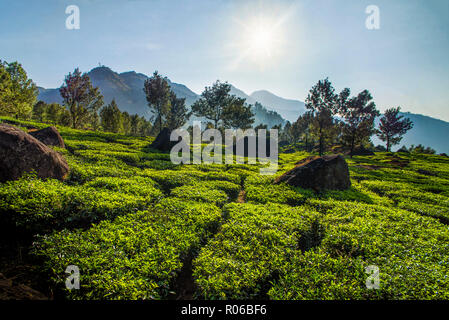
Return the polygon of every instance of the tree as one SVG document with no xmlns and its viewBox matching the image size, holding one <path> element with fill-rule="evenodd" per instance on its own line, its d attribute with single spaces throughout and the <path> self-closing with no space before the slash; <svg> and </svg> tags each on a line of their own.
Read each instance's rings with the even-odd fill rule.
<svg viewBox="0 0 449 320">
<path fill-rule="evenodd" d="M 430 147 L 425 147 L 424 145 L 420 144 L 416 146 L 412 145 L 411 146 L 409 150 L 409 152 L 413 153 L 422 154 L 436 154 L 436 151 Z"/>
<path fill-rule="evenodd" d="M 17 117 L 27 117 L 32 113 L 32 109 L 36 102 L 38 93 L 37 87 L 31 79 L 28 79 L 26 72 L 23 68 L 22 65 L 17 62 L 8 63 L 0 61 L 1 66 L 0 77 L 1 84 L 0 88 L 4 87 L 5 92 L 1 93 L 0 102 L 4 107 L 0 106 L 0 111 L 7 114 L 13 114 Z M 9 81 L 7 75 L 5 74 L 5 70 L 9 75 Z"/>
<path fill-rule="evenodd" d="M 159 125 L 159 132 L 161 131 L 163 126 L 163 122 L 168 114 L 170 107 L 170 94 L 171 90 L 167 80 L 160 75 L 155 71 L 152 77 L 146 80 L 144 84 L 144 90 L 148 104 L 150 110 L 154 111 L 156 117 L 156 121 Z"/>
<path fill-rule="evenodd" d="M 129 135 L 131 131 L 131 118 L 128 112 L 127 113 L 126 111 L 121 114 L 122 117 L 123 129 L 124 134 Z"/>
<path fill-rule="evenodd" d="M 185 98 L 177 98 L 174 92 L 170 91 L 170 110 L 169 114 L 167 118 L 166 125 L 170 130 L 173 130 L 181 127 L 187 122 L 190 117 L 192 113 L 188 111 L 187 107 L 185 105 Z"/>
<path fill-rule="evenodd" d="M 380 120 L 379 129 L 377 132 L 378 137 L 383 141 L 386 142 L 386 148 L 389 153 L 391 150 L 391 146 L 395 145 L 400 143 L 404 134 L 413 127 L 413 123 L 410 119 L 406 118 L 405 119 L 403 115 L 399 115 L 400 111 L 400 107 L 393 108 L 385 110 L 384 116 Z"/>
<path fill-rule="evenodd" d="M 257 133 L 257 130 L 263 129 L 267 130 L 268 128 L 269 127 L 265 124 L 260 124 L 255 127 L 254 128 L 254 129 Z"/>
<path fill-rule="evenodd" d="M 198 117 L 204 117 L 207 119 L 212 121 L 215 129 L 217 129 L 219 122 L 223 120 L 223 112 L 226 107 L 230 105 L 235 97 L 230 95 L 231 85 L 226 82 L 222 83 L 218 80 L 210 87 L 206 87 L 202 93 L 200 99 L 195 102 L 192 106 L 192 110 L 194 115 Z"/>
<path fill-rule="evenodd" d="M 140 128 L 142 124 L 141 118 L 136 114 L 135 114 L 130 117 L 130 123 L 131 127 L 130 131 L 131 135 L 137 136 L 139 134 Z"/>
<path fill-rule="evenodd" d="M 318 81 L 318 83 L 310 90 L 305 102 L 306 109 L 310 110 L 313 118 L 312 125 L 313 134 L 317 137 L 319 144 L 319 151 L 320 157 L 324 152 L 328 141 L 332 136 L 334 123 L 334 115 L 338 112 L 341 98 L 345 96 L 346 88 L 339 96 L 335 94 L 335 90 L 328 78 Z"/>
<path fill-rule="evenodd" d="M 310 151 L 311 147 L 310 146 L 312 141 L 311 136 L 313 117 L 312 113 L 309 111 L 307 111 L 297 119 L 297 120 L 292 126 L 291 131 L 292 139 L 296 143 L 300 138 L 304 144 L 307 151 Z"/>
<path fill-rule="evenodd" d="M 46 119 L 48 106 L 47 105 L 44 101 L 40 100 L 33 106 L 32 114 L 32 118 L 40 122 L 44 122 Z"/>
<path fill-rule="evenodd" d="M 246 99 L 233 96 L 231 96 L 227 105 L 224 106 L 222 113 L 223 124 L 224 128 L 240 129 L 245 130 L 251 127 L 254 122 L 254 114 L 251 109 L 251 105 L 248 105 L 245 103 Z"/>
<path fill-rule="evenodd" d="M 54 124 L 60 124 L 61 122 L 61 118 L 64 111 L 65 110 L 64 107 L 56 103 L 52 103 L 48 105 L 47 104 L 47 109 L 46 120 L 47 120 Z"/>
<path fill-rule="evenodd" d="M 375 118 L 380 115 L 379 111 L 376 108 L 376 104 L 372 101 L 372 97 L 368 90 L 364 90 L 355 97 L 351 98 L 348 102 L 341 103 L 341 108 L 339 112 L 343 117 L 344 121 L 343 130 L 343 140 L 350 148 L 351 157 L 354 150 L 355 146 L 367 140 L 376 132 L 374 124 Z"/>
<path fill-rule="evenodd" d="M 292 125 L 289 120 L 287 122 L 280 132 L 280 138 L 279 140 L 288 144 L 295 142 L 292 135 Z"/>
<path fill-rule="evenodd" d="M 110 104 L 102 108 L 100 112 L 101 122 L 102 127 L 105 131 L 117 133 L 123 132 L 123 125 L 122 114 L 117 105 L 114 99 L 113 99 Z"/>
<path fill-rule="evenodd" d="M 142 117 L 141 119 L 142 123 L 140 127 L 139 134 L 141 136 L 148 136 L 152 130 L 152 126 L 151 122 L 146 120 Z"/>
<path fill-rule="evenodd" d="M 87 124 L 91 124 L 92 120 L 95 118 L 94 114 L 97 113 L 103 104 L 103 97 L 100 93 L 98 88 L 93 87 L 89 77 L 86 73 L 82 74 L 77 67 L 73 73 L 69 73 L 66 77 L 63 85 L 59 90 L 64 103 L 70 113 L 72 125 L 73 128 L 79 128 L 83 127 Z"/>
<path fill-rule="evenodd" d="M 10 103 L 12 95 L 12 84 L 10 75 L 6 69 L 5 64 L 5 63 L 0 60 L 0 114 L 11 114 L 12 112 L 12 106 Z"/>
</svg>

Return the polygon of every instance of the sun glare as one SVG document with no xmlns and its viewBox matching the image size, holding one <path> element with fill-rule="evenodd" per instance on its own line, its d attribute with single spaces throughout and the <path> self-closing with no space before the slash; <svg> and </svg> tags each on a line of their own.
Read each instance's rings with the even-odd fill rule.
<svg viewBox="0 0 449 320">
<path fill-rule="evenodd" d="M 250 14 L 244 19 L 240 15 L 240 19 L 235 19 L 237 29 L 233 30 L 234 40 L 232 44 L 232 51 L 237 54 L 235 60 L 231 63 L 231 68 L 237 68 L 243 64 L 250 65 L 255 65 L 264 70 L 269 65 L 274 65 L 285 52 L 286 37 L 285 23 L 289 18 L 293 10 L 272 10 L 266 9 L 261 11 L 257 14 Z"/>
<path fill-rule="evenodd" d="M 256 26 L 253 30 L 249 31 L 248 38 L 248 44 L 250 52 L 253 57 L 262 58 L 268 58 L 271 56 L 275 43 L 275 39 L 272 31 L 268 28 L 264 26 Z"/>
</svg>

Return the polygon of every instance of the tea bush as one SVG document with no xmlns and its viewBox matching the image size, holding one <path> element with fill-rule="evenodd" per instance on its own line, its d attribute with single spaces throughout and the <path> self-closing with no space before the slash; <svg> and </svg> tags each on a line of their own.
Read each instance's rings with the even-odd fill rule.
<svg viewBox="0 0 449 320">
<path fill-rule="evenodd" d="M 80 186 L 68 186 L 56 180 L 43 181 L 32 176 L 28 176 L 18 180 L 3 184 L 0 189 L 0 213 L 4 219 L 11 222 L 15 225 L 29 230 L 33 232 L 42 232 L 57 228 L 68 226 L 85 226 L 103 219 L 112 219 L 119 215 L 133 212 L 144 209 L 150 204 L 160 198 L 162 192 L 153 188 L 152 192 L 145 195 L 134 195 L 106 190 L 99 190 L 92 188 Z"/>
<path fill-rule="evenodd" d="M 285 205 L 271 204 L 266 205 L 238 204 L 234 203 L 224 206 L 224 213 L 227 221 L 216 235 L 201 251 L 199 255 L 193 262 L 193 272 L 201 296 L 207 299 L 242 299 L 263 297 L 272 277 L 291 255 L 296 255 L 306 243 L 303 239 L 308 239 L 313 221 L 318 219 L 316 212 L 303 208 L 293 208 Z"/>
<path fill-rule="evenodd" d="M 225 204 L 228 200 L 228 196 L 224 191 L 216 189 L 210 188 L 208 186 L 198 185 L 186 185 L 184 186 L 178 187 L 172 190 L 170 194 L 172 196 L 184 199 L 217 204 L 215 205 L 221 206 Z"/>
<path fill-rule="evenodd" d="M 24 230 L 31 235 L 38 235 L 32 246 L 33 261 L 54 292 L 71 299 L 161 299 L 180 295 L 178 278 L 191 265 L 196 286 L 194 298 L 224 299 L 449 299 L 449 158 L 435 155 L 378 152 L 373 156 L 358 156 L 347 158 L 352 186 L 349 190 L 318 193 L 284 184 L 274 185 L 274 180 L 310 154 L 290 147 L 288 153 L 279 153 L 279 171 L 273 176 L 260 175 L 261 164 L 173 165 L 169 154 L 150 148 L 153 137 L 132 137 L 119 134 L 79 130 L 58 126 L 67 148 L 53 148 L 66 158 L 70 168 L 69 178 L 64 181 L 38 179 L 31 173 L 18 180 L 0 184 L 0 230 L 19 237 Z M 81 267 L 81 290 L 68 291 L 64 288 L 65 268 L 72 264 Z M 367 289 L 365 268 L 370 265 L 379 266 L 380 290 Z M 30 128 L 46 128 L 47 124 L 4 118 L 0 118 L 16 124 L 26 131 Z M 235 199 L 243 189 L 245 196 Z"/>
<path fill-rule="evenodd" d="M 104 221 L 86 231 L 63 231 L 40 237 L 34 245 L 33 252 L 45 262 L 44 267 L 51 275 L 52 281 L 72 299 L 158 299 L 167 297 L 173 280 L 181 269 L 184 259 L 188 256 L 217 228 L 221 215 L 220 210 L 213 205 L 176 199 L 165 199 L 148 210 L 119 217 L 114 221 Z M 79 266 L 81 290 L 68 290 L 62 287 L 67 276 L 64 271 L 69 264 Z"/>
</svg>

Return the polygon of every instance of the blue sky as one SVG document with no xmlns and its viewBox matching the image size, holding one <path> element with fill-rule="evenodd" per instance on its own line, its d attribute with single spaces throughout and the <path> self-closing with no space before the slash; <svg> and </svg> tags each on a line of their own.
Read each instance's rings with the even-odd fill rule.
<svg viewBox="0 0 449 320">
<path fill-rule="evenodd" d="M 228 81 L 249 94 L 256 90 L 264 89 L 286 98 L 304 100 L 310 87 L 320 79 L 328 76 L 338 90 L 348 86 L 354 94 L 364 89 L 370 90 L 380 110 L 395 106 L 402 106 L 403 110 L 428 115 L 449 121 L 449 0 L 301 0 L 297 1 L 191 0 L 180 1 L 158 0 L 77 0 L 10 1 L 0 0 L 0 59 L 21 62 L 32 79 L 39 85 L 47 88 L 60 86 L 65 75 L 79 65 L 82 71 L 87 71 L 101 63 L 119 72 L 133 70 L 150 75 L 155 69 L 175 82 L 183 83 L 197 93 L 217 79 Z M 248 56 L 248 40 L 253 38 L 255 21 L 264 26 L 265 30 L 276 30 L 268 40 L 262 39 L 262 54 L 252 51 Z M 380 10 L 380 30 L 368 30 L 365 26 L 366 15 L 365 8 L 369 5 L 377 5 Z M 80 9 L 80 30 L 67 30 L 65 8 L 69 5 L 77 5 Z"/>
</svg>

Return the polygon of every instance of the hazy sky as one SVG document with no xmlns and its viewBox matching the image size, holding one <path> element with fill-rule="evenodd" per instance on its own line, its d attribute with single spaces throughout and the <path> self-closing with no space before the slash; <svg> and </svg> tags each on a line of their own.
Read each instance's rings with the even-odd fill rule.
<svg viewBox="0 0 449 320">
<path fill-rule="evenodd" d="M 297 1 L 191 0 L 180 1 L 158 0 L 70 0 L 12 1 L 0 0 L 0 59 L 21 62 L 32 79 L 40 86 L 49 88 L 60 86 L 65 75 L 79 65 L 82 71 L 87 71 L 101 63 L 118 72 L 133 70 L 150 75 L 155 69 L 175 82 L 182 83 L 198 93 L 217 79 L 228 81 L 249 94 L 256 90 L 265 89 L 285 98 L 304 100 L 309 89 L 318 80 L 328 76 L 338 91 L 348 86 L 354 94 L 366 88 L 371 91 L 380 110 L 399 105 L 406 111 L 428 115 L 449 121 L 449 0 L 301 0 Z M 365 10 L 368 5 L 377 5 L 380 10 L 380 30 L 368 30 L 365 25 L 366 16 Z M 77 5 L 80 10 L 80 30 L 67 30 L 65 9 L 68 5 Z"/>
</svg>

